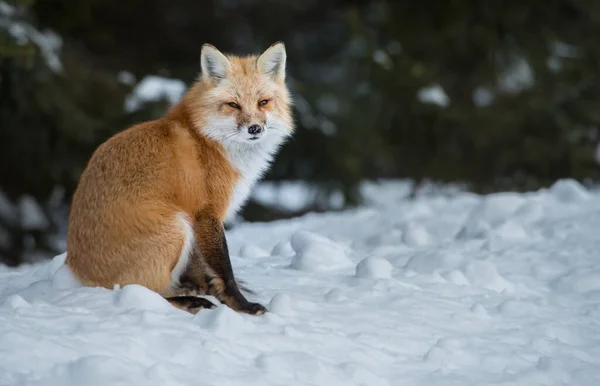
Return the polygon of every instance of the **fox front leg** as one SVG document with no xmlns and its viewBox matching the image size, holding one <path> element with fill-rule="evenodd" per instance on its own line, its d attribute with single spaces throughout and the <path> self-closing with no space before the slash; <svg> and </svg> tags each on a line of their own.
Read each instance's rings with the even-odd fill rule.
<svg viewBox="0 0 600 386">
<path fill-rule="evenodd" d="M 208 293 L 234 310 L 255 315 L 262 315 L 267 311 L 265 307 L 258 303 L 249 302 L 243 295 L 234 276 L 223 225 L 218 218 L 207 211 L 199 211 L 195 217 L 195 222 L 194 231 L 197 244 L 204 263 L 211 272 L 207 276 L 206 281 Z"/>
</svg>

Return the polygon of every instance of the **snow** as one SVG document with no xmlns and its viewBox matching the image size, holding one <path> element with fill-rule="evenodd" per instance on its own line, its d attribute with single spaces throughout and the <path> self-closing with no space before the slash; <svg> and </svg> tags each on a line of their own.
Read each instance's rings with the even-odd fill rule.
<svg viewBox="0 0 600 386">
<path fill-rule="evenodd" d="M 12 223 L 16 220 L 17 216 L 17 210 L 15 206 L 5 194 L 0 190 L 0 218 L 6 222 Z"/>
<path fill-rule="evenodd" d="M 352 266 L 352 264 L 347 255 L 347 249 L 343 246 L 323 236 L 307 231 L 300 231 L 295 233 L 291 237 L 291 246 L 296 253 L 293 257 L 290 267 L 298 270 L 311 271 L 320 271 L 341 269 Z"/>
<path fill-rule="evenodd" d="M 391 70 L 393 67 L 393 63 L 390 58 L 388 54 L 384 50 L 378 49 L 373 52 L 372 58 L 373 56 L 373 61 L 375 62 L 387 70 Z"/>
<path fill-rule="evenodd" d="M 430 236 L 425 228 L 416 224 L 408 224 L 404 229 L 403 234 L 402 232 L 403 241 L 406 245 L 413 246 L 420 246 L 428 244 L 430 241 Z"/>
<path fill-rule="evenodd" d="M 317 200 L 325 201 L 316 187 L 304 181 L 297 181 L 287 180 L 285 181 L 264 181 L 256 185 L 252 193 L 252 199 L 259 204 L 275 208 L 279 210 L 293 212 L 309 209 Z M 409 181 L 401 180 L 382 180 L 378 181 L 364 181 L 358 186 L 368 205 L 384 205 L 391 201 L 403 199 L 410 195 L 414 185 Z M 449 184 L 441 186 L 425 182 L 417 191 L 417 195 L 422 196 L 433 194 L 451 195 L 464 191 L 464 187 L 457 184 Z M 328 197 L 326 204 L 333 208 L 338 207 L 342 198 L 339 194 L 334 193 Z M 423 210 L 428 211 L 428 206 L 420 206 Z"/>
<path fill-rule="evenodd" d="M 563 69 L 565 59 L 570 59 L 577 58 L 580 54 L 579 49 L 575 46 L 563 42 L 557 41 L 551 44 L 550 50 L 552 53 L 550 57 L 548 57 L 547 62 L 548 67 L 554 72 L 558 72 Z"/>
<path fill-rule="evenodd" d="M 565 202 L 583 202 L 589 198 L 589 193 L 579 184 L 575 181 L 571 180 L 560 180 L 553 184 L 550 189 L 556 199 Z"/>
<path fill-rule="evenodd" d="M 500 75 L 498 78 L 498 86 L 502 91 L 510 93 L 518 93 L 531 87 L 534 82 L 534 73 L 532 68 L 528 62 L 523 58 L 519 57 L 514 59 Z"/>
<path fill-rule="evenodd" d="M 116 291 L 116 294 L 114 300 L 114 306 L 125 309 L 135 309 L 154 310 L 161 311 L 166 310 L 172 306 L 162 297 L 156 293 L 140 285 L 126 285 L 121 289 Z"/>
<path fill-rule="evenodd" d="M 369 257 L 364 259 L 356 265 L 356 276 L 362 278 L 385 279 L 392 279 L 392 274 L 393 266 L 386 259 L 374 257 Z"/>
<path fill-rule="evenodd" d="M 290 256 L 294 256 L 295 254 L 294 250 L 291 245 L 291 242 L 287 241 L 281 241 L 273 247 L 272 252 L 271 250 L 271 255 L 278 256 L 286 257 Z"/>
<path fill-rule="evenodd" d="M 290 315 L 292 310 L 292 299 L 290 295 L 286 293 L 277 293 L 271 300 L 269 304 L 269 311 L 279 315 Z"/>
<path fill-rule="evenodd" d="M 508 192 L 482 196 L 464 192 L 418 195 L 415 200 L 407 200 L 403 183 L 369 184 L 366 206 L 346 211 L 316 214 L 269 223 L 242 223 L 227 233 L 236 275 L 257 293 L 249 299 L 263 303 L 271 311 L 261 316 L 242 315 L 222 305 L 193 315 L 173 307 L 156 294 L 136 284 L 108 289 L 81 287 L 64 264 L 65 253 L 45 263 L 28 264 L 12 269 L 0 267 L 0 385 L 329 385 L 429 385 L 600 385 L 600 238 L 600 192 L 589 190 L 572 180 L 560 180 L 547 189 L 521 194 Z M 405 242 L 426 235 L 427 242 Z"/>
<path fill-rule="evenodd" d="M 240 314 L 227 307 L 220 307 L 211 312 L 200 312 L 193 317 L 193 321 L 204 330 L 208 331 L 214 337 L 218 337 L 230 342 L 234 342 L 245 334 L 251 333 L 256 330 L 256 325 L 252 323 Z"/>
<path fill-rule="evenodd" d="M 442 107 L 447 107 L 450 102 L 449 98 L 443 89 L 439 84 L 434 84 L 427 87 L 422 88 L 418 91 L 417 95 L 417 99 L 423 103 L 436 104 Z"/>
<path fill-rule="evenodd" d="M 284 210 L 291 211 L 299 211 L 309 206 L 316 198 L 318 192 L 315 188 L 304 182 L 298 181 L 288 181 L 284 184 L 279 184 L 275 182 L 265 181 L 256 186 L 252 193 L 253 200 L 262 205 L 271 206 Z"/>
<path fill-rule="evenodd" d="M 269 256 L 270 254 L 266 251 L 258 246 L 252 244 L 243 245 L 240 249 L 239 255 L 242 257 L 246 257 L 255 258 Z"/>
<path fill-rule="evenodd" d="M 476 106 L 480 107 L 484 107 L 488 106 L 492 104 L 495 98 L 493 92 L 489 88 L 483 87 L 477 87 L 473 93 L 473 101 Z"/>
<path fill-rule="evenodd" d="M 136 80 L 135 75 L 130 72 L 126 71 L 120 71 L 117 75 L 117 80 L 121 83 L 129 86 L 133 86 L 136 82 Z"/>
<path fill-rule="evenodd" d="M 58 72 L 62 71 L 62 63 L 59 57 L 59 52 L 62 46 L 62 41 L 60 37 L 51 30 L 40 31 L 24 21 L 19 20 L 21 13 L 14 7 L 0 0 L 0 31 L 6 31 L 13 41 L 20 45 L 25 45 L 32 42 L 40 51 L 46 63 L 53 71 Z"/>
<path fill-rule="evenodd" d="M 43 229 L 49 225 L 49 222 L 41 207 L 34 198 L 28 195 L 23 195 L 19 201 L 19 208 L 21 216 L 21 225 L 23 229 L 28 230 L 38 230 Z"/>
<path fill-rule="evenodd" d="M 15 13 L 15 8 L 12 6 L 3 1 L 0 1 L 0 15 L 5 16 L 13 16 Z"/>
<path fill-rule="evenodd" d="M 131 94 L 126 98 L 125 105 L 126 111 L 130 112 L 138 110 L 144 102 L 157 101 L 166 98 L 170 104 L 176 104 L 183 95 L 186 89 L 186 84 L 182 81 L 177 79 L 173 79 L 157 76 L 145 76 L 134 88 Z"/>
</svg>

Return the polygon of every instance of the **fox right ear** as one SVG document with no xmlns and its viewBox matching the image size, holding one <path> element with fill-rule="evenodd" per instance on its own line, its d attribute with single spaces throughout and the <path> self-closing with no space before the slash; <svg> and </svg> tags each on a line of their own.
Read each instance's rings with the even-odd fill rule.
<svg viewBox="0 0 600 386">
<path fill-rule="evenodd" d="M 210 44 L 207 43 L 202 46 L 201 55 L 201 67 L 202 77 L 212 80 L 218 84 L 221 80 L 225 79 L 227 74 L 230 69 L 231 65 L 228 59 L 217 48 Z"/>
<path fill-rule="evenodd" d="M 279 41 L 270 46 L 266 51 L 261 54 L 257 60 L 257 64 L 264 74 L 274 79 L 277 79 L 282 81 L 285 79 L 286 55 L 285 46 L 283 42 Z"/>
</svg>

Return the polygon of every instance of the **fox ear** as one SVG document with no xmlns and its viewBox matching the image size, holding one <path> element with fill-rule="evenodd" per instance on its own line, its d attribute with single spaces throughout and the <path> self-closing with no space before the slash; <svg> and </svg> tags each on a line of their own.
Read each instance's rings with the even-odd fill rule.
<svg viewBox="0 0 600 386">
<path fill-rule="evenodd" d="M 283 42 L 277 42 L 272 45 L 264 52 L 260 56 L 257 60 L 257 66 L 264 74 L 274 79 L 283 81 L 285 78 L 286 54 L 285 46 Z"/>
<path fill-rule="evenodd" d="M 210 44 L 207 43 L 202 46 L 201 55 L 201 66 L 202 76 L 207 79 L 213 80 L 217 83 L 226 78 L 227 73 L 230 69 L 231 65 L 228 59 L 217 48 Z"/>
</svg>

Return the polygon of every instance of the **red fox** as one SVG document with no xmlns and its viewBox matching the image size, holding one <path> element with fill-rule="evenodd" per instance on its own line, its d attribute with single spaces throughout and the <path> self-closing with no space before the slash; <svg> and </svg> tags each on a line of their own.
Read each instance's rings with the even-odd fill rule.
<svg viewBox="0 0 600 386">
<path fill-rule="evenodd" d="M 286 84 L 286 51 L 283 42 L 277 42 L 259 55 L 239 56 L 222 53 L 211 44 L 203 44 L 201 51 L 201 75 L 181 99 L 160 119 L 138 124 L 114 135 L 96 149 L 81 176 L 72 200 L 67 232 L 67 264 L 83 285 L 112 288 L 116 285 L 138 284 L 159 293 L 173 305 L 191 313 L 216 306 L 210 301 L 194 295 L 211 295 L 232 309 L 249 314 L 260 315 L 267 311 L 264 305 L 247 301 L 233 273 L 223 223 L 227 216 L 238 211 L 246 201 L 253 187 L 266 171 L 280 147 L 293 133 L 295 129 L 291 112 L 292 98 Z"/>
</svg>

